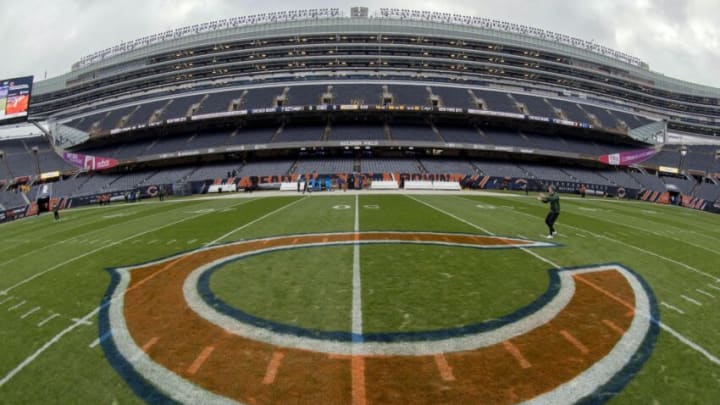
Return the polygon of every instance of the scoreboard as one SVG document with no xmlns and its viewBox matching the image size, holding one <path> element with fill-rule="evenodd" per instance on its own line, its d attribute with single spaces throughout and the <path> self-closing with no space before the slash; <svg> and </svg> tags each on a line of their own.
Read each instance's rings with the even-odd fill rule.
<svg viewBox="0 0 720 405">
<path fill-rule="evenodd" d="M 0 125 L 25 121 L 27 117 L 33 81 L 33 76 L 22 77 L 10 79 L 0 80 Z"/>
</svg>

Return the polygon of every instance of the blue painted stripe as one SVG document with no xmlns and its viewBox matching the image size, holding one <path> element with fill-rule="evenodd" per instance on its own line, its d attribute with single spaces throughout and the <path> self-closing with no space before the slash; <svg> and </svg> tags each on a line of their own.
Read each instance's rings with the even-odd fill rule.
<svg viewBox="0 0 720 405">
<path fill-rule="evenodd" d="M 549 281 L 547 290 L 530 304 L 512 313 L 496 319 L 454 328 L 423 331 L 366 333 L 359 336 L 347 331 L 327 331 L 300 327 L 258 317 L 228 304 L 213 293 L 210 287 L 210 278 L 221 268 L 230 263 L 270 252 L 257 252 L 217 264 L 204 272 L 199 278 L 197 288 L 200 297 L 212 308 L 243 323 L 269 330 L 275 333 L 321 340 L 348 342 L 404 342 L 433 341 L 459 337 L 494 330 L 522 319 L 538 311 L 554 298 L 560 290 L 560 280 L 557 269 L 548 270 Z M 287 250 L 334 246 L 336 244 L 324 244 L 319 246 L 288 246 L 271 251 L 274 252 Z M 408 243 L 415 245 L 419 243 Z M 463 246 L 458 248 L 467 248 Z"/>
<path fill-rule="evenodd" d="M 635 276 L 639 281 L 649 298 L 649 302 L 651 315 L 650 322 L 650 328 L 644 338 L 637 352 L 631 357 L 626 365 L 605 384 L 599 387 L 590 395 L 577 402 L 584 405 L 594 404 L 601 404 L 606 402 L 622 391 L 626 386 L 637 374 L 642 368 L 651 355 L 655 347 L 659 333 L 660 313 L 656 298 L 649 284 L 635 271 L 619 264 L 615 263 L 613 265 L 623 268 Z"/>
<path fill-rule="evenodd" d="M 177 402 L 168 397 L 143 377 L 119 351 L 114 341 L 114 337 L 111 333 L 109 314 L 110 301 L 119 284 L 120 278 L 120 274 L 114 269 L 107 269 L 111 277 L 111 282 L 100 304 L 100 311 L 98 315 L 98 338 L 108 334 L 110 337 L 106 339 L 101 339 L 101 346 L 107 360 L 117 373 L 121 376 L 136 395 L 147 403 L 160 404 L 179 404 Z"/>
</svg>

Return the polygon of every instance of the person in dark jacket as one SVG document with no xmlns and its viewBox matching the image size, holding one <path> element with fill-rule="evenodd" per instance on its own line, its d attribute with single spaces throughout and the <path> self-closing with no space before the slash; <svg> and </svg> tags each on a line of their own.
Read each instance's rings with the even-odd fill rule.
<svg viewBox="0 0 720 405">
<path fill-rule="evenodd" d="M 56 221 L 60 220 L 59 209 L 60 211 L 60 202 L 58 201 L 55 205 L 53 209 L 54 219 Z"/>
<path fill-rule="evenodd" d="M 548 239 L 552 239 L 557 233 L 555 230 L 554 225 L 560 213 L 560 199 L 558 194 L 557 194 L 554 186 L 550 185 L 548 188 L 548 195 L 542 194 L 544 193 L 539 193 L 538 198 L 541 202 L 550 204 L 550 210 L 547 215 L 545 221 L 546 225 L 548 226 L 549 232 L 547 236 Z"/>
</svg>

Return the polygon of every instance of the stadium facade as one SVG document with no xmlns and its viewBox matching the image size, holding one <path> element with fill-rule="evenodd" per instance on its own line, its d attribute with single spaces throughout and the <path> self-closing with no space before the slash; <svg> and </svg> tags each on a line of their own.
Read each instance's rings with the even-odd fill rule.
<svg viewBox="0 0 720 405">
<path fill-rule="evenodd" d="M 62 194 L 79 196 L 97 190 L 125 193 L 140 186 L 207 180 L 222 177 L 221 183 L 271 176 L 266 182 L 294 181 L 298 175 L 313 172 L 331 176 L 354 171 L 376 177 L 453 175 L 472 187 L 538 187 L 548 183 L 565 184 L 568 191 L 585 183 L 606 194 L 631 193 L 655 201 L 668 192 L 686 196 L 685 204 L 708 208 L 719 198 L 717 146 L 720 129 L 720 89 L 670 78 L 653 71 L 642 60 L 589 41 L 513 23 L 453 14 L 391 9 L 369 10 L 359 7 L 347 13 L 337 9 L 299 10 L 225 19 L 164 32 L 119 45 L 80 59 L 67 74 L 35 83 L 30 106 L 30 120 L 49 122 L 52 149 L 41 147 L 39 155 L 68 152 L 99 159 L 83 170 L 114 166 L 106 174 L 93 176 L 85 183 L 62 187 Z M 673 135 L 705 145 L 665 145 L 659 153 L 630 169 L 613 166 L 631 154 L 664 144 Z M 77 172 L 64 163 L 57 168 L 61 178 Z M 37 148 L 34 159 L 38 162 L 28 175 L 42 175 Z M 6 157 L 2 178 L 15 177 Z M 214 166 L 215 175 L 194 176 Z"/>
</svg>

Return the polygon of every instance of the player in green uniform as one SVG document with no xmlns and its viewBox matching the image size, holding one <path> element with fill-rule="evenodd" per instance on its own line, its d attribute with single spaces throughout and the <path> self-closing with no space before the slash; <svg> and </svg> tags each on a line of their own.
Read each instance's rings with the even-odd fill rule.
<svg viewBox="0 0 720 405">
<path fill-rule="evenodd" d="M 548 188 L 548 195 L 542 194 L 544 193 L 539 193 L 538 198 L 541 202 L 546 203 L 550 203 L 550 211 L 547 215 L 545 221 L 547 225 L 549 230 L 548 239 L 552 239 L 557 233 L 555 230 L 554 225 L 560 213 L 560 199 L 558 194 L 557 194 L 554 186 L 550 185 Z"/>
</svg>

